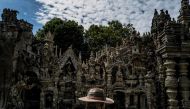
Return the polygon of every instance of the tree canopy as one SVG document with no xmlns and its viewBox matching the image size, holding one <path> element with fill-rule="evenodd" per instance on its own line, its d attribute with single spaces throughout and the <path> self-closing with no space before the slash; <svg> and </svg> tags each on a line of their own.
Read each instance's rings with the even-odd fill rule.
<svg viewBox="0 0 190 109">
<path fill-rule="evenodd" d="M 78 24 L 77 22 L 69 20 L 63 20 L 59 18 L 53 18 L 44 25 L 42 29 L 39 29 L 36 34 L 36 40 L 43 40 L 43 39 L 48 32 L 52 32 L 50 33 L 54 34 L 54 44 L 63 49 L 64 50 L 66 50 L 71 44 L 76 54 L 78 54 L 80 50 L 81 54 L 82 52 L 82 56 L 89 57 L 90 50 L 91 51 L 97 51 L 103 48 L 106 44 L 109 46 L 115 47 L 117 44 L 121 44 L 122 40 L 122 38 L 125 38 L 129 36 L 130 35 L 130 31 L 132 27 L 132 25 L 124 25 L 118 21 L 114 21 L 108 22 L 108 24 L 107 26 L 99 25 L 94 25 L 92 24 L 85 32 L 83 26 Z"/>
<path fill-rule="evenodd" d="M 64 49 L 62 50 L 66 50 L 71 44 L 73 47 L 73 48 L 78 55 L 79 51 L 81 51 L 81 47 L 83 43 L 83 38 L 84 30 L 83 26 L 79 25 L 78 24 L 78 23 L 74 21 L 69 20 L 67 21 L 63 21 L 63 23 L 56 27 L 54 31 L 54 41 L 57 46 L 58 44 L 58 47 Z"/>
<path fill-rule="evenodd" d="M 43 39 L 45 35 L 46 34 L 50 31 L 52 33 L 54 33 L 56 27 L 57 27 L 62 24 L 63 24 L 64 21 L 59 18 L 54 18 L 52 19 L 45 24 L 42 28 L 43 29 L 39 29 L 36 34 L 36 37 L 34 37 L 38 40 L 43 40 Z"/>
<path fill-rule="evenodd" d="M 83 26 L 79 25 L 78 24 L 77 22 L 69 20 L 63 20 L 59 18 L 53 18 L 44 25 L 42 29 L 39 29 L 37 33 L 36 34 L 36 40 L 40 40 L 42 41 L 45 36 L 48 32 L 51 32 L 54 36 L 54 45 L 57 45 L 58 47 L 63 49 L 63 51 L 67 49 L 70 45 L 73 45 L 73 49 L 74 49 L 76 54 L 78 54 L 80 50 L 81 52 L 81 47 L 83 43 L 83 38 L 84 30 Z"/>
<path fill-rule="evenodd" d="M 133 25 L 128 25 L 126 26 L 122 24 L 118 21 L 110 21 L 112 22 L 108 22 L 108 26 L 96 25 L 91 25 L 89 29 L 86 31 L 85 35 L 89 40 L 89 44 L 92 51 L 96 51 L 100 49 L 107 44 L 109 46 L 115 47 L 117 44 L 121 44 L 122 40 L 122 38 L 127 38 L 125 37 L 129 36 L 130 32 L 130 27 Z"/>
</svg>

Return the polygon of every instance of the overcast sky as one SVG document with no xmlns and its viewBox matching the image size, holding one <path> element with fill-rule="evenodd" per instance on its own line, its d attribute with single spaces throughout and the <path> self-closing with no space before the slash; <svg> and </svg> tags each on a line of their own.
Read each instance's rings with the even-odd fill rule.
<svg viewBox="0 0 190 109">
<path fill-rule="evenodd" d="M 48 21 L 54 17 L 58 17 L 64 19 L 74 20 L 83 25 L 86 29 L 92 24 L 101 24 L 106 25 L 108 21 L 114 20 L 118 20 L 124 24 L 132 23 L 136 29 L 142 33 L 150 30 L 151 22 L 153 16 L 154 10 L 155 9 L 159 9 L 157 10 L 163 9 L 168 10 L 171 15 L 171 17 L 177 18 L 179 14 L 180 2 L 182 0 L 0 0 L 0 13 L 2 13 L 3 8 L 9 8 L 18 10 L 20 12 L 18 16 L 20 20 L 21 18 L 26 20 L 34 25 L 34 29 L 33 31 L 34 33 L 40 28 Z"/>
</svg>

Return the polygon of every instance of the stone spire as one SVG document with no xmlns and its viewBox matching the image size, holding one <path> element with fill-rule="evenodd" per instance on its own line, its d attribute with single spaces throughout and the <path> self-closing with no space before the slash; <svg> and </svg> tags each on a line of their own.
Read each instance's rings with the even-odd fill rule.
<svg viewBox="0 0 190 109">
<path fill-rule="evenodd" d="M 16 22 L 17 20 L 17 15 L 18 11 L 5 8 L 3 11 L 1 18 L 2 16 L 2 21 L 7 22 Z"/>
<path fill-rule="evenodd" d="M 179 22 L 183 23 L 184 24 L 188 25 L 190 21 L 190 9 L 189 0 L 182 0 L 181 3 L 180 14 L 178 18 Z"/>
<path fill-rule="evenodd" d="M 154 14 L 152 21 L 152 25 L 155 23 L 159 15 L 158 11 L 156 10 L 158 9 L 155 9 Z"/>
<path fill-rule="evenodd" d="M 188 6 L 189 4 L 189 0 L 182 0 L 181 3 L 181 7 Z"/>
<path fill-rule="evenodd" d="M 157 22 L 159 14 L 158 13 L 157 9 L 155 9 L 154 15 L 152 21 L 151 31 L 152 33 L 156 32 L 157 26 Z"/>
<path fill-rule="evenodd" d="M 44 42 L 48 44 L 48 49 L 51 54 L 52 56 L 53 54 L 54 45 L 53 47 L 54 41 L 53 42 L 54 35 L 49 31 L 46 35 L 44 39 Z"/>
<path fill-rule="evenodd" d="M 160 18 L 161 20 L 165 20 L 165 15 L 166 15 L 164 11 L 165 10 L 160 10 Z"/>
<path fill-rule="evenodd" d="M 157 9 L 155 9 L 154 16 L 154 17 L 158 15 L 158 13 Z"/>
<path fill-rule="evenodd" d="M 91 50 L 90 59 L 90 61 L 94 61 L 95 59 L 94 54 Z"/>
<path fill-rule="evenodd" d="M 80 50 L 79 55 L 79 59 L 82 63 L 82 55 Z"/>
<path fill-rule="evenodd" d="M 165 11 L 166 17 L 166 19 L 170 21 L 171 21 L 171 18 L 168 12 L 168 10 Z"/>
</svg>

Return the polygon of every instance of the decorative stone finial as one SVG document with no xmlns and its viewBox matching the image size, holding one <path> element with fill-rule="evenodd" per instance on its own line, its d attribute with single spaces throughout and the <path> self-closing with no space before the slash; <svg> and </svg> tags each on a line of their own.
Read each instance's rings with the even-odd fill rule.
<svg viewBox="0 0 190 109">
<path fill-rule="evenodd" d="M 17 20 L 17 15 L 18 11 L 5 8 L 3 11 L 2 16 L 2 21 L 7 22 L 16 22 Z"/>
</svg>

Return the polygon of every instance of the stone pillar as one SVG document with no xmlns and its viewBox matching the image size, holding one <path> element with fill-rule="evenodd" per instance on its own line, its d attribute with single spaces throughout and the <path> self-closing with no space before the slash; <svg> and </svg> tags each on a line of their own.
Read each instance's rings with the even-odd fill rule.
<svg viewBox="0 0 190 109">
<path fill-rule="evenodd" d="M 158 101 L 160 104 L 160 108 L 165 109 L 166 104 L 165 100 L 166 102 L 165 89 L 165 77 L 166 79 L 165 74 L 165 70 L 164 65 L 161 64 L 159 67 L 159 75 L 160 89 L 160 97 L 161 101 L 158 100 Z"/>
<path fill-rule="evenodd" d="M 58 109 L 57 105 L 58 101 L 58 91 L 56 87 L 55 88 L 53 98 L 53 109 Z"/>
<path fill-rule="evenodd" d="M 108 70 L 107 73 L 107 86 L 111 86 L 112 82 L 111 77 L 112 77 L 111 72 L 111 70 Z"/>
<path fill-rule="evenodd" d="M 129 98 L 130 100 L 130 96 L 129 93 L 124 94 L 126 95 L 125 98 L 125 108 L 127 109 L 129 106 L 130 102 Z"/>
<path fill-rule="evenodd" d="M 40 109 L 44 109 L 44 102 L 45 104 L 44 99 L 44 92 L 43 89 L 40 95 Z"/>
<path fill-rule="evenodd" d="M 146 103 L 145 101 L 146 95 L 141 95 L 140 98 L 140 103 L 141 109 L 146 109 L 145 104 L 146 106 L 145 102 Z"/>
<path fill-rule="evenodd" d="M 178 104 L 178 100 L 176 99 L 177 95 L 177 90 L 178 84 L 176 76 L 175 72 L 176 74 L 175 65 L 176 67 L 176 62 L 173 60 L 166 60 L 166 62 L 164 64 L 166 67 L 167 68 L 166 73 L 165 85 L 166 89 L 166 93 L 168 96 L 168 105 L 167 109 L 179 109 Z"/>
<path fill-rule="evenodd" d="M 153 81 L 154 74 L 150 71 L 148 71 L 145 77 L 146 82 L 145 83 L 146 92 L 147 100 L 147 104 L 149 109 L 155 109 L 155 105 L 154 107 L 155 102 L 153 93 L 155 92 L 154 83 L 154 79 Z"/>
<path fill-rule="evenodd" d="M 134 101 L 135 109 L 138 107 L 138 94 L 135 94 L 134 97 Z"/>
<path fill-rule="evenodd" d="M 107 87 L 106 85 L 107 89 L 107 94 L 108 96 L 113 98 L 114 93 L 113 95 L 112 92 L 112 83 L 111 76 L 112 78 L 111 71 L 112 70 L 108 70 L 107 75 L 107 85 L 106 83 Z"/>
<path fill-rule="evenodd" d="M 142 72 L 139 76 L 139 84 L 141 87 L 144 86 L 144 81 L 143 80 L 144 78 Z"/>
<path fill-rule="evenodd" d="M 182 95 L 182 102 L 181 100 L 183 108 L 186 109 L 190 109 L 190 103 L 189 99 L 190 95 L 190 89 L 189 91 L 190 85 L 189 86 L 190 82 L 187 76 L 188 76 L 188 69 L 189 63 L 184 61 L 180 61 L 179 66 L 180 70 L 178 71 L 180 72 L 179 77 L 180 90 Z"/>
</svg>

